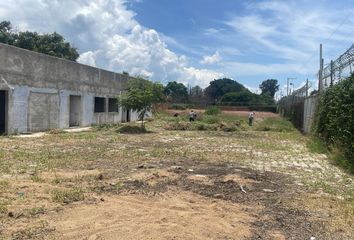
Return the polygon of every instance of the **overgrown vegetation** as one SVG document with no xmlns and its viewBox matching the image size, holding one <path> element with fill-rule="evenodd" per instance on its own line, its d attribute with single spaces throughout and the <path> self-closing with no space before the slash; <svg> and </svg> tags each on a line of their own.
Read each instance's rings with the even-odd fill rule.
<svg viewBox="0 0 354 240">
<path fill-rule="evenodd" d="M 119 127 L 116 132 L 119 133 L 136 134 L 148 133 L 148 131 L 144 128 L 142 128 L 138 126 L 129 125 L 125 125 L 120 127 Z"/>
<path fill-rule="evenodd" d="M 205 113 L 207 115 L 217 115 L 221 113 L 221 111 L 219 107 L 215 106 L 210 106 L 206 108 Z"/>
<path fill-rule="evenodd" d="M 311 137 L 310 136 L 307 146 L 310 152 L 315 153 L 320 153 L 322 154 L 327 153 L 327 147 L 324 141 L 321 139 L 315 136 Z"/>
<path fill-rule="evenodd" d="M 277 117 L 270 117 L 272 118 L 268 118 L 256 125 L 256 130 L 261 131 L 266 131 L 285 132 L 291 132 L 296 131 L 294 127 L 291 122 L 283 118 Z"/>
<path fill-rule="evenodd" d="M 334 159 L 336 163 L 348 169 L 352 172 L 354 172 L 354 75 L 351 75 L 350 77 L 329 88 L 320 95 L 319 107 L 315 130 L 328 146 L 337 149 L 343 153 L 336 153 Z"/>
<path fill-rule="evenodd" d="M 165 121 L 164 128 L 167 130 L 178 130 L 201 131 L 217 131 L 232 132 L 245 129 L 247 125 L 246 124 L 246 118 L 244 117 L 232 116 L 221 113 L 219 107 L 211 107 L 203 114 L 199 113 L 197 119 L 193 122 L 189 122 L 186 116 L 181 115 L 177 117 L 173 117 L 169 115 L 164 114 L 160 114 L 159 117 L 164 123 Z"/>
</svg>

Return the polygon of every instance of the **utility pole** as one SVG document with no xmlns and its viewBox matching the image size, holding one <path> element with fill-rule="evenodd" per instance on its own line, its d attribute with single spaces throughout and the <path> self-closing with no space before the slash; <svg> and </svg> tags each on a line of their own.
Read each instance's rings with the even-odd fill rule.
<svg viewBox="0 0 354 240">
<path fill-rule="evenodd" d="M 294 80 L 297 78 L 292 78 L 288 77 L 287 80 L 287 97 L 289 95 L 289 91 L 290 90 L 290 95 L 291 93 L 291 86 L 290 89 L 289 88 L 289 85 L 293 85 L 293 83 L 290 83 L 289 80 Z"/>
<path fill-rule="evenodd" d="M 289 78 L 287 78 L 287 97 L 289 94 Z"/>
<path fill-rule="evenodd" d="M 320 64 L 319 75 L 318 90 L 319 94 L 322 90 L 322 82 L 323 66 L 323 59 L 322 44 L 320 44 Z"/>
<path fill-rule="evenodd" d="M 309 85 L 308 79 L 307 77 L 306 84 L 306 97 L 308 97 L 308 93 Z"/>
</svg>

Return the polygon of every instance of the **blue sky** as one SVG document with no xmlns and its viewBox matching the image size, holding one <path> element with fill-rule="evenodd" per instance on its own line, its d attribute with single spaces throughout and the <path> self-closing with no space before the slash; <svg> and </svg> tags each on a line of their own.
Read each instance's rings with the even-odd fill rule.
<svg viewBox="0 0 354 240">
<path fill-rule="evenodd" d="M 318 45 L 323 42 L 325 62 L 335 58 L 349 48 L 354 41 L 354 2 L 350 0 L 339 0 L 335 1 L 323 0 L 314 1 L 304 0 L 260 0 L 256 1 L 236 0 L 63 0 L 59 1 L 39 0 L 1 0 L 0 5 L 0 19 L 10 20 L 18 30 L 31 30 L 41 32 L 51 32 L 56 31 L 62 34 L 77 47 L 80 53 L 79 62 L 119 72 L 125 71 L 146 76 L 153 80 L 164 82 L 177 80 L 186 84 L 205 86 L 215 78 L 227 77 L 239 81 L 255 92 L 262 80 L 270 78 L 278 79 L 284 91 L 287 77 L 296 78 L 293 82 L 295 86 L 300 86 L 306 79 L 315 80 L 318 69 Z"/>
</svg>

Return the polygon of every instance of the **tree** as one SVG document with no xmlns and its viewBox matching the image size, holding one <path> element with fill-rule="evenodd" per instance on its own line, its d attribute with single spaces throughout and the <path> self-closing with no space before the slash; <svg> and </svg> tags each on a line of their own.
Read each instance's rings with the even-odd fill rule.
<svg viewBox="0 0 354 240">
<path fill-rule="evenodd" d="M 242 91 L 238 92 L 233 92 L 227 93 L 222 97 L 220 101 L 225 104 L 231 105 L 242 106 L 249 106 L 254 99 L 257 98 L 256 94 L 254 94 L 249 91 Z"/>
<path fill-rule="evenodd" d="M 164 94 L 171 100 L 169 101 L 177 103 L 180 102 L 186 102 L 188 99 L 188 90 L 186 86 L 181 83 L 178 83 L 175 81 L 171 82 L 168 82 L 164 89 Z"/>
<path fill-rule="evenodd" d="M 247 89 L 242 85 L 236 81 L 226 78 L 215 80 L 209 83 L 211 84 L 205 89 L 205 93 L 207 97 L 211 100 L 215 101 L 219 101 L 221 97 L 227 93 L 231 92 L 250 91 Z"/>
<path fill-rule="evenodd" d="M 141 128 L 144 128 L 144 120 L 146 113 L 151 111 L 154 104 L 159 103 L 164 101 L 165 97 L 163 93 L 163 85 L 159 83 L 155 83 L 145 79 L 141 77 L 136 77 L 138 78 L 133 78 L 128 81 L 128 85 L 126 90 L 118 98 L 118 104 L 123 107 L 127 109 L 131 109 L 135 111 L 139 112 L 139 118 L 142 122 Z"/>
<path fill-rule="evenodd" d="M 13 44 L 13 40 L 14 41 L 12 34 L 11 36 L 11 31 L 12 27 L 10 22 L 8 21 L 2 21 L 4 22 L 0 22 L 0 42 L 7 44 Z"/>
<path fill-rule="evenodd" d="M 203 101 L 204 96 L 203 89 L 199 86 L 198 85 L 193 87 L 192 86 L 190 93 L 189 98 L 192 103 L 199 103 Z"/>
<path fill-rule="evenodd" d="M 279 89 L 278 81 L 275 79 L 270 79 L 263 81 L 259 86 L 262 92 L 262 94 L 269 93 L 273 99 L 275 94 Z"/>
<path fill-rule="evenodd" d="M 30 31 L 20 32 L 16 33 L 12 31 L 12 27 L 10 21 L 4 21 L 0 23 L 0 42 L 33 51 L 73 61 L 76 61 L 79 56 L 77 49 L 72 47 L 70 43 L 65 41 L 64 37 L 59 34 L 55 32 L 50 34 L 39 34 L 36 32 L 28 32 Z"/>
</svg>

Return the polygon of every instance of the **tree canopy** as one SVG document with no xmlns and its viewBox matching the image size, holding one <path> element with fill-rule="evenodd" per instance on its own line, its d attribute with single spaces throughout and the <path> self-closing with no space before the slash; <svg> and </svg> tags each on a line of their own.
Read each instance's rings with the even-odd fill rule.
<svg viewBox="0 0 354 240">
<path fill-rule="evenodd" d="M 188 99 L 188 91 L 187 87 L 183 84 L 182 83 L 178 83 L 175 81 L 171 82 L 167 82 L 169 83 L 164 87 L 164 93 L 168 98 L 171 102 L 176 102 L 174 103 L 182 102 L 186 102 Z"/>
<path fill-rule="evenodd" d="M 218 79 L 211 82 L 209 86 L 205 89 L 205 93 L 208 98 L 214 101 L 219 101 L 224 94 L 232 92 L 249 91 L 244 86 L 236 81 L 226 78 L 222 78 L 224 79 Z"/>
<path fill-rule="evenodd" d="M 204 99 L 204 93 L 203 89 L 199 86 L 198 85 L 193 87 L 192 87 L 189 94 L 189 100 L 192 102 L 199 103 L 203 101 Z"/>
<path fill-rule="evenodd" d="M 144 127 L 144 122 L 145 114 L 151 111 L 154 104 L 162 102 L 166 99 L 163 93 L 163 85 L 159 83 L 152 82 L 141 77 L 136 77 L 138 78 L 133 78 L 129 80 L 127 88 L 118 98 L 118 104 L 123 107 L 127 109 L 131 109 L 135 111 L 139 112 L 139 118 L 142 122 L 142 127 Z"/>
<path fill-rule="evenodd" d="M 262 94 L 269 93 L 269 94 L 273 99 L 275 94 L 279 89 L 278 81 L 275 79 L 270 79 L 263 81 L 259 86 L 262 92 Z"/>
<path fill-rule="evenodd" d="M 48 34 L 39 34 L 36 32 L 24 31 L 26 32 L 13 32 L 11 24 L 9 21 L 0 22 L 0 42 L 33 51 L 65 59 L 73 61 L 76 61 L 79 56 L 77 49 L 72 47 L 70 43 L 65 41 L 64 37 L 57 33 L 56 32 Z"/>
</svg>

